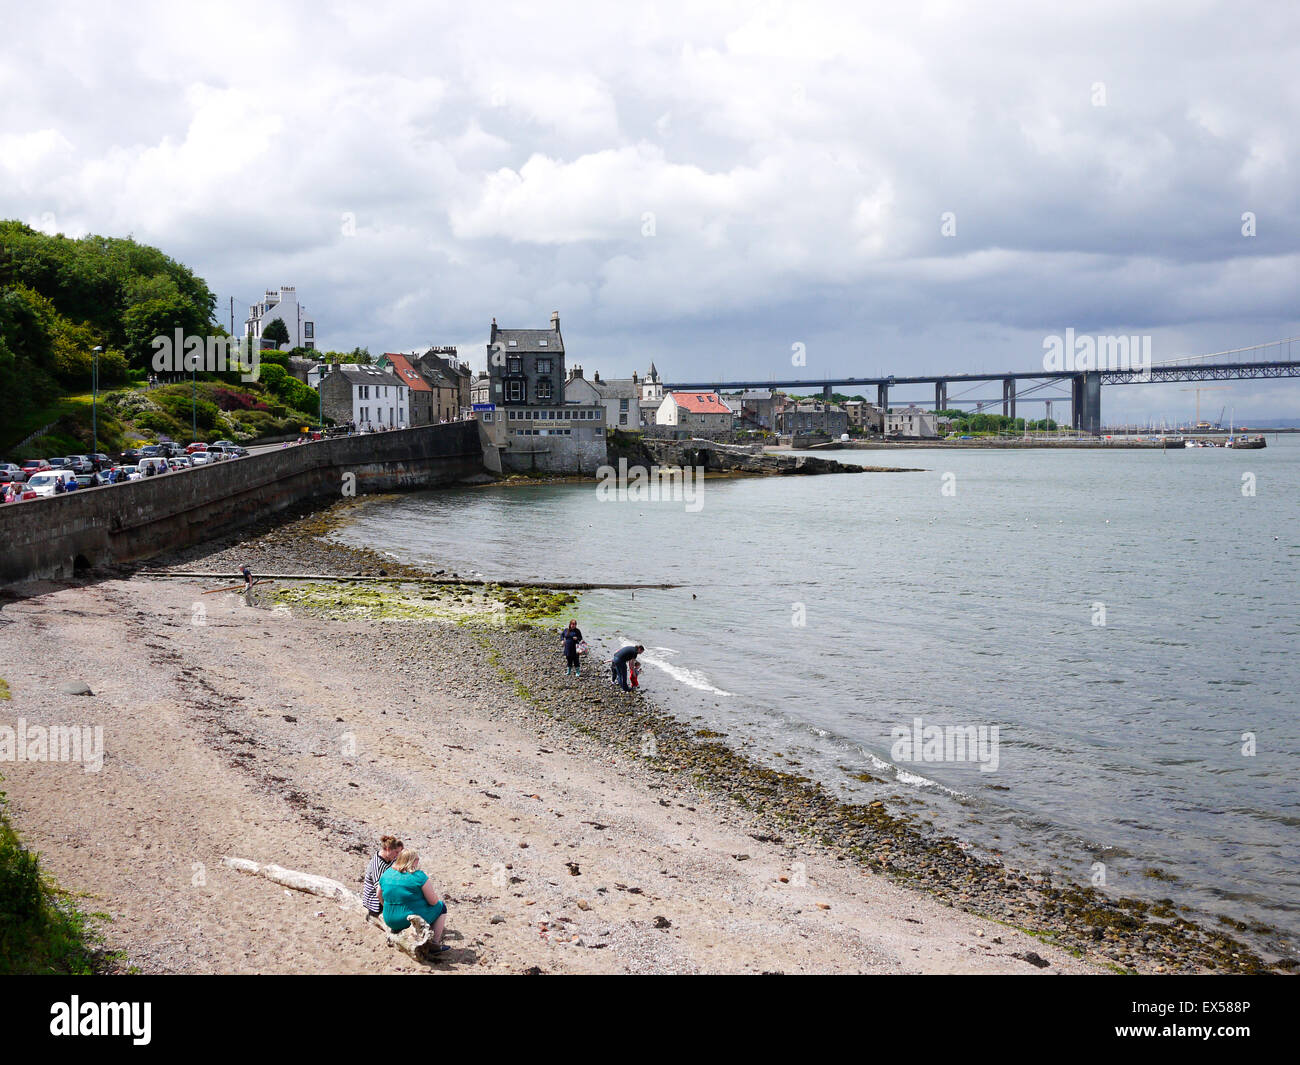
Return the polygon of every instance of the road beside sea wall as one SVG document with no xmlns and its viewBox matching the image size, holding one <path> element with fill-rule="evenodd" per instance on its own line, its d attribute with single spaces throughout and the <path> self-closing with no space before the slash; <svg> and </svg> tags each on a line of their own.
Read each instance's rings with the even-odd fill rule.
<svg viewBox="0 0 1300 1065">
<path fill-rule="evenodd" d="M 0 585 L 38 579 L 66 577 L 95 566 L 136 561 L 203 540 L 311 499 L 482 482 L 501 472 L 494 448 L 486 441 L 477 422 L 463 422 L 324 440 L 128 483 L 81 490 L 70 494 L 0 506 Z"/>
</svg>

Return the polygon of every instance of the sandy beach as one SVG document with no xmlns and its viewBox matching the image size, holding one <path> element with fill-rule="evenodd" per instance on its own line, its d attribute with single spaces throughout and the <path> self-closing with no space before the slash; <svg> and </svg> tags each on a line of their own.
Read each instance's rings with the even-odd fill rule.
<svg viewBox="0 0 1300 1065">
<path fill-rule="evenodd" d="M 0 603 L 0 631 L 11 663 L 4 723 L 102 727 L 103 768 L 47 761 L 2 763 L 10 820 L 56 881 L 101 921 L 106 948 L 122 953 L 117 967 L 148 973 L 544 972 L 1039 973 L 1258 971 L 1262 960 L 1231 937 L 1132 900 L 1114 899 L 979 858 L 958 841 L 919 830 L 881 805 L 848 806 L 804 778 L 763 767 L 715 736 L 660 712 L 646 695 L 622 696 L 593 660 L 580 680 L 566 677 L 550 621 L 531 627 L 464 587 L 270 584 L 252 594 L 202 593 L 227 583 L 223 578 L 166 578 L 122 571 L 79 583 L 31 585 Z M 365 863 L 383 832 L 404 838 L 449 903 L 448 952 L 429 967 L 390 947 L 378 928 L 332 902 L 226 868 L 228 856 L 331 877 L 358 891 Z M 257 571 L 400 575 L 402 566 L 321 538 L 353 503 L 177 554 L 150 567 L 228 574 L 249 560 Z"/>
<path fill-rule="evenodd" d="M 745 812 L 658 774 L 534 710 L 488 669 L 470 631 L 455 627 L 327 622 L 249 607 L 236 595 L 195 596 L 202 583 L 135 579 L 47 590 L 3 608 L 8 656 L 30 667 L 14 672 L 5 716 L 37 724 L 101 724 L 106 754 L 99 773 L 74 764 L 10 763 L 3 768 L 13 822 L 46 867 L 87 911 L 106 912 L 105 941 L 139 971 L 154 973 L 471 971 L 486 972 L 1086 972 L 1095 968 L 1006 926 L 970 916 L 810 847 L 765 841 Z M 224 868 L 224 854 L 324 874 L 356 887 L 372 842 L 387 830 L 415 846 L 452 908 L 446 960 L 427 968 L 387 945 L 378 930 L 331 902 Z M 68 679 L 83 680 L 95 694 L 75 697 L 59 691 Z M 1042 969 L 1016 956 L 1032 952 L 1048 963 Z M 193 624 L 195 602 L 204 603 L 206 624 Z"/>
</svg>

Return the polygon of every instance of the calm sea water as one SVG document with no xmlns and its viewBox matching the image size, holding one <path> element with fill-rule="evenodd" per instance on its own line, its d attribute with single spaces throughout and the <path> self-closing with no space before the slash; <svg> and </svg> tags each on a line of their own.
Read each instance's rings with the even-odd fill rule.
<svg viewBox="0 0 1300 1065">
<path fill-rule="evenodd" d="M 678 714 L 727 734 L 728 742 L 862 799 L 902 796 L 907 810 L 1022 867 L 1052 868 L 1086 883 L 1104 863 L 1107 888 L 1268 923 L 1300 936 L 1300 669 L 1296 655 L 1300 616 L 1300 438 L 1280 436 L 1265 451 L 867 452 L 861 461 L 924 467 L 924 473 L 707 481 L 697 513 L 678 503 L 601 502 L 592 486 L 565 485 L 420 493 L 366 509 L 339 537 L 441 568 L 493 577 L 681 583 L 679 590 L 587 593 L 576 615 L 607 650 L 629 638 L 648 646 L 643 684 Z M 997 771 L 982 771 L 974 761 L 911 761 L 895 740 L 921 725 L 997 727 Z M 880 783 L 854 781 L 864 771 Z"/>
</svg>

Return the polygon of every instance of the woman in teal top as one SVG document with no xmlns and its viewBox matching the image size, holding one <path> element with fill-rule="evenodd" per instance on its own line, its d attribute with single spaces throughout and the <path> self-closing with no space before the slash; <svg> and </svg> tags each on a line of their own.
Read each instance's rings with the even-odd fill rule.
<svg viewBox="0 0 1300 1065">
<path fill-rule="evenodd" d="M 391 867 L 381 875 L 378 886 L 378 894 L 384 922 L 394 933 L 407 929 L 411 915 L 417 915 L 433 927 L 433 940 L 436 951 L 447 951 L 449 947 L 442 945 L 447 913 L 447 909 L 425 874 L 419 870 L 419 854 L 408 848 L 403 850 Z"/>
</svg>

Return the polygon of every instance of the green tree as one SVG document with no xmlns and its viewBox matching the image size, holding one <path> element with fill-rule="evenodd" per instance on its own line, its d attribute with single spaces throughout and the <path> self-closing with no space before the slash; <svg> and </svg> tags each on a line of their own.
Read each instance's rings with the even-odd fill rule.
<svg viewBox="0 0 1300 1065">
<path fill-rule="evenodd" d="M 290 336 L 285 322 L 280 318 L 275 318 L 262 331 L 262 339 L 273 342 L 277 346 L 290 343 Z"/>
</svg>

